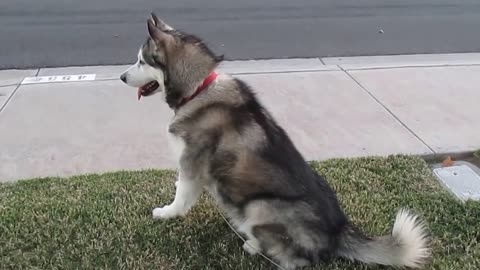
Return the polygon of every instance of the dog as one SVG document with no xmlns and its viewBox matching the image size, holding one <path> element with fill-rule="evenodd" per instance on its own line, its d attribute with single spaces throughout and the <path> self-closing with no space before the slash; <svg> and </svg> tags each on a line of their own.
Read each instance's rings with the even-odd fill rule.
<svg viewBox="0 0 480 270">
<path fill-rule="evenodd" d="M 148 37 L 139 50 L 137 62 L 120 76 L 121 80 L 130 86 L 138 88 L 138 98 L 162 93 L 162 99 L 175 112 L 167 131 L 178 165 L 178 175 L 175 198 L 171 204 L 153 209 L 153 218 L 167 219 L 186 215 L 205 189 L 227 215 L 232 224 L 246 239 L 243 249 L 253 255 L 259 252 L 268 256 L 285 269 L 292 269 L 322 262 L 332 257 L 341 257 L 366 263 L 415 268 L 421 267 L 430 256 L 425 223 L 405 209 L 401 209 L 397 214 L 391 235 L 372 238 L 365 235 L 351 223 L 341 208 L 334 192 L 323 177 L 317 174 L 301 155 L 283 128 L 279 126 L 267 109 L 262 105 L 249 85 L 243 81 L 225 74 L 217 74 L 215 70 L 224 57 L 214 54 L 198 37 L 174 29 L 152 13 L 147 21 Z"/>
</svg>

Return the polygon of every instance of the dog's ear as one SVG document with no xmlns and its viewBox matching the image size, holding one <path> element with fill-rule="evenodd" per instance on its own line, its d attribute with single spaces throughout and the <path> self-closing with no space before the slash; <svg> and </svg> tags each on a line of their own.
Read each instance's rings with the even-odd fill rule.
<svg viewBox="0 0 480 270">
<path fill-rule="evenodd" d="M 149 35 L 153 40 L 159 43 L 164 43 L 164 44 L 172 40 L 174 38 L 169 34 L 164 32 L 154 25 L 154 23 L 150 18 L 147 22 L 147 26 Z"/>
<path fill-rule="evenodd" d="M 150 15 L 150 18 L 154 25 L 155 26 L 159 28 L 159 29 L 163 31 L 167 31 L 174 30 L 172 27 L 167 24 L 162 20 L 160 19 L 152 12 Z"/>
</svg>

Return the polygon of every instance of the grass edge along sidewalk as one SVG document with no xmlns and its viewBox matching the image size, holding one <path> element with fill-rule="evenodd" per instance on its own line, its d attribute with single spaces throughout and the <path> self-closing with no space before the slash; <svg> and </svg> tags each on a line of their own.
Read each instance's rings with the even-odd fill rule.
<svg viewBox="0 0 480 270">
<path fill-rule="evenodd" d="M 13 183 L 0 184 L 0 262 L 3 269 L 113 269 L 270 269 L 269 263 L 259 257 L 250 257 L 242 251 L 240 241 L 219 216 L 207 196 L 203 196 L 200 202 L 186 218 L 163 221 L 151 220 L 151 208 L 171 202 L 174 194 L 173 183 L 175 176 L 173 171 L 146 170 L 134 172 L 118 172 L 99 175 L 86 175 L 67 178 L 49 178 L 20 181 Z M 323 162 L 313 162 L 312 166 L 325 176 L 337 192 L 340 201 L 347 213 L 356 224 L 369 235 L 375 236 L 390 233 L 397 209 L 407 207 L 425 219 L 432 236 L 433 258 L 425 269 L 480 269 L 480 202 L 460 203 L 443 190 L 433 177 L 428 166 L 422 159 L 410 156 L 397 156 L 348 159 L 334 159 Z M 336 259 L 313 269 L 385 269 L 385 267 L 371 266 Z"/>
</svg>

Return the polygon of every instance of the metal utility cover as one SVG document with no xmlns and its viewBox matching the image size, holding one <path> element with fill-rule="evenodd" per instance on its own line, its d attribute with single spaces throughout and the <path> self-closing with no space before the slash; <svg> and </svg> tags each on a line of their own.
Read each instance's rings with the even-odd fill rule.
<svg viewBox="0 0 480 270">
<path fill-rule="evenodd" d="M 434 173 L 447 189 L 451 192 L 462 201 L 471 200 L 480 200 L 480 176 L 474 172 L 471 168 L 466 165 L 460 165 L 454 166 L 433 169 Z"/>
</svg>

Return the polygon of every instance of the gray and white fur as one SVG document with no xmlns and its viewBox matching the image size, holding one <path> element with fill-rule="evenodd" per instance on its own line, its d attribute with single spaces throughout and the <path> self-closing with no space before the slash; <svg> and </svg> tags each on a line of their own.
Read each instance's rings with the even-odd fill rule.
<svg viewBox="0 0 480 270">
<path fill-rule="evenodd" d="M 197 37 L 175 30 L 153 14 L 147 24 L 149 36 L 138 53 L 138 61 L 120 77 L 126 84 L 137 87 L 156 81 L 160 86 L 152 92 L 162 92 L 164 101 L 174 110 L 175 114 L 168 127 L 168 134 L 178 161 L 178 175 L 175 198 L 171 204 L 153 209 L 153 218 L 166 219 L 186 215 L 203 191 L 207 190 L 227 215 L 234 226 L 247 240 L 243 247 L 250 254 L 262 252 L 287 269 L 291 269 L 321 262 L 332 257 L 339 256 L 365 263 L 417 268 L 422 266 L 430 256 L 425 225 L 418 217 L 403 209 L 398 211 L 391 236 L 367 237 L 350 222 L 339 205 L 335 194 L 323 177 L 318 175 L 303 158 L 284 130 L 260 102 L 250 87 L 243 81 L 221 73 L 218 78 L 196 97 L 181 107 L 177 107 L 181 99 L 190 96 L 209 74 L 216 69 L 222 58 L 217 56 Z"/>
</svg>

